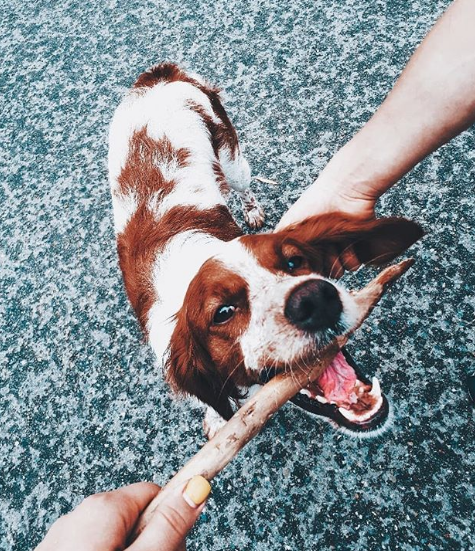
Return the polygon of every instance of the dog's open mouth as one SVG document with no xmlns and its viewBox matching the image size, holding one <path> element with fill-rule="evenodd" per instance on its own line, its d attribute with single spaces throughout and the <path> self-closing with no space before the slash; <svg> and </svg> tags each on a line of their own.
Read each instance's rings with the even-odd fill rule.
<svg viewBox="0 0 475 551">
<path fill-rule="evenodd" d="M 389 406 L 387 399 L 382 393 L 379 382 L 375 376 L 370 382 L 361 372 L 354 361 L 346 350 L 342 349 L 330 365 L 317 380 L 309 385 L 292 398 L 292 402 L 307 411 L 327 419 L 341 428 L 360 434 L 371 433 L 382 428 L 388 418 Z"/>
</svg>

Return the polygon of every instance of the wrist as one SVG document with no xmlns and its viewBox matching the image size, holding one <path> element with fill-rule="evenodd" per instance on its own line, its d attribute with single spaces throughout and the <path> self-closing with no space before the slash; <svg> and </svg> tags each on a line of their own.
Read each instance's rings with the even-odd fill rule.
<svg viewBox="0 0 475 551">
<path fill-rule="evenodd" d="M 368 219 L 374 218 L 375 203 L 384 192 L 395 183 L 404 172 L 398 164 L 396 151 L 400 149 L 399 137 L 388 131 L 388 123 L 372 118 L 355 137 L 338 151 L 326 166 L 312 186 L 310 186 L 284 216 L 277 227 L 279 229 L 309 217 L 335 211 L 342 212 Z"/>
<path fill-rule="evenodd" d="M 319 187 L 319 194 L 349 207 L 353 203 L 361 205 L 374 205 L 379 198 L 396 180 L 393 176 L 391 162 L 391 154 L 386 151 L 386 147 L 375 147 L 367 138 L 361 130 L 354 138 L 339 150 L 327 165 L 317 179 L 314 185 Z"/>
</svg>

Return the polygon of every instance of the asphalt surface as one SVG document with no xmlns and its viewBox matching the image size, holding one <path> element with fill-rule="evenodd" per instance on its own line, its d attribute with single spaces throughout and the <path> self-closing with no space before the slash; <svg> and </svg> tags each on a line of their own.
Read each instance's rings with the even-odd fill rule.
<svg viewBox="0 0 475 551">
<path fill-rule="evenodd" d="M 0 1 L 1 55 L 0 324 L 0 550 L 30 550 L 41 540 L 50 524 L 89 495 L 143 479 L 164 483 L 202 443 L 201 414 L 192 404 L 173 400 L 141 336 L 123 289 L 116 256 L 106 166 L 108 124 L 119 99 L 141 71 L 160 60 L 176 61 L 224 88 L 227 107 L 255 173 L 280 181 L 280 188 L 256 185 L 255 190 L 266 211 L 269 230 L 337 150 L 361 127 L 385 97 L 412 52 L 447 5 L 448 1 L 302 1 L 206 2 L 194 0 L 143 2 L 11 2 Z M 188 550 L 229 551 L 310 550 L 474 550 L 475 444 L 474 411 L 468 396 L 467 375 L 474 373 L 474 216 L 475 134 L 472 128 L 423 162 L 383 198 L 377 213 L 403 215 L 421 222 L 428 234 L 411 252 L 418 261 L 404 281 L 396 285 L 351 344 L 350 351 L 368 375 L 377 375 L 393 406 L 394 426 L 376 441 L 351 439 L 289 404 L 283 408 L 263 431 L 213 483 L 213 493 L 205 513 L 189 538 Z M 372 274 L 365 270 L 356 276 L 356 286 Z"/>
</svg>

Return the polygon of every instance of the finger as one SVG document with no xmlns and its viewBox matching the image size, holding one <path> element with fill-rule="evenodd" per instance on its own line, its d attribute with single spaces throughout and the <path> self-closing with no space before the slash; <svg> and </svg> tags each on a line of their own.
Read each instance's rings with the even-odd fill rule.
<svg viewBox="0 0 475 551">
<path fill-rule="evenodd" d="M 159 492 L 161 487 L 153 483 L 143 482 L 138 483 L 123 487 L 105 494 L 113 500 L 116 505 L 126 517 L 127 524 L 126 528 L 128 533 L 132 529 L 140 515 L 151 501 Z"/>
<path fill-rule="evenodd" d="M 132 551 L 174 551 L 183 549 L 185 537 L 196 521 L 203 509 L 211 488 L 208 482 L 203 477 L 199 476 L 190 480 L 187 484 L 180 485 L 173 490 L 169 490 L 163 500 L 157 507 L 149 522 L 137 539 L 127 550 Z"/>
<path fill-rule="evenodd" d="M 160 488 L 154 484 L 148 483 L 138 483 L 124 488 L 87 497 L 74 511 L 56 521 L 51 528 L 42 544 L 38 547 L 36 551 L 57 551 L 69 549 L 81 549 L 81 551 L 87 551 L 100 548 L 105 551 L 124 547 L 127 535 L 132 529 L 141 513 L 158 492 Z"/>
<path fill-rule="evenodd" d="M 361 264 L 361 262 L 356 255 L 352 247 L 350 246 L 345 249 L 340 255 L 340 259 L 345 269 L 352 271 L 356 270 Z"/>
</svg>

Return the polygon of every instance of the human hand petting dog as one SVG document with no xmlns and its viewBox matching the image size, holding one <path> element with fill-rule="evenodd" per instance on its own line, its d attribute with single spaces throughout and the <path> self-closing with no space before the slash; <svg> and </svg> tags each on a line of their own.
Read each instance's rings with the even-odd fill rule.
<svg viewBox="0 0 475 551">
<path fill-rule="evenodd" d="M 202 477 L 196 476 L 185 485 L 179 486 L 164 497 L 147 526 L 134 542 L 129 545 L 128 540 L 132 533 L 140 515 L 160 490 L 160 486 L 150 483 L 141 482 L 112 491 L 93 495 L 85 499 L 75 510 L 59 519 L 53 524 L 42 543 L 37 547 L 35 551 L 94 551 L 99 549 L 103 551 L 185 551 L 185 537 L 203 510 L 211 488 L 208 482 Z"/>
</svg>

